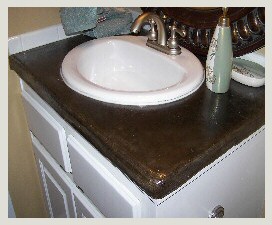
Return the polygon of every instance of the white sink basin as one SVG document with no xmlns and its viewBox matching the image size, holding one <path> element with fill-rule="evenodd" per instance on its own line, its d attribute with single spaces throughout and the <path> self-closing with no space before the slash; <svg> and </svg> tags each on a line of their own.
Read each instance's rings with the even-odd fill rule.
<svg viewBox="0 0 272 225">
<path fill-rule="evenodd" d="M 170 56 L 155 50 L 146 46 L 147 37 L 123 36 L 104 38 L 89 41 L 78 46 L 70 51 L 63 60 L 61 72 L 64 82 L 71 88 L 81 94 L 91 98 L 105 102 L 126 105 L 140 105 L 138 106 L 163 104 L 181 99 L 189 95 L 198 89 L 204 80 L 203 68 L 199 60 L 190 52 L 182 47 L 182 55 L 174 56 Z"/>
</svg>

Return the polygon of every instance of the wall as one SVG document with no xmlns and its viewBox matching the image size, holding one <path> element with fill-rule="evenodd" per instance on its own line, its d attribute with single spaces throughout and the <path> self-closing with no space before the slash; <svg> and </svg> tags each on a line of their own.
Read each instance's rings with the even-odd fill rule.
<svg viewBox="0 0 272 225">
<path fill-rule="evenodd" d="M 8 135 L 8 186 L 17 218 L 47 217 L 36 167 L 25 115 L 22 102 L 20 95 L 20 89 L 18 77 L 14 71 L 8 70 L 8 122 L 9 126 Z M 23 8 L 13 7 L 8 9 L 8 35 L 9 37 L 60 23 L 59 12 L 59 8 L 41 8 L 37 7 L 33 8 Z"/>
</svg>

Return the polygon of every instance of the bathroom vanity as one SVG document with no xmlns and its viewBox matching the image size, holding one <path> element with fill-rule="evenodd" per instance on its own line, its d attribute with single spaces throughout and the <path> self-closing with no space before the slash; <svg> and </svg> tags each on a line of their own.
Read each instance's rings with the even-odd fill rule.
<svg viewBox="0 0 272 225">
<path fill-rule="evenodd" d="M 10 66 L 21 77 L 22 95 L 32 139 L 34 152 L 49 216 L 54 217 L 204 217 L 259 217 L 263 208 L 265 194 L 264 190 L 265 178 L 265 149 L 264 145 L 265 127 L 265 87 L 253 88 L 231 81 L 231 88 L 226 94 L 218 95 L 211 92 L 203 84 L 197 91 L 183 99 L 163 105 L 141 107 L 135 106 L 124 106 L 102 102 L 83 96 L 66 86 L 60 75 L 61 64 L 66 54 L 78 45 L 91 39 L 80 35 L 14 54 L 10 56 Z"/>
</svg>

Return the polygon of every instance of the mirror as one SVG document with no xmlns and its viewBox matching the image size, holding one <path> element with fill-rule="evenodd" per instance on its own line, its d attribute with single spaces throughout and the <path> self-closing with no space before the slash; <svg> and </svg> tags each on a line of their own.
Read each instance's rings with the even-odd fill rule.
<svg viewBox="0 0 272 225">
<path fill-rule="evenodd" d="M 158 7 L 154 8 L 146 7 L 141 9 L 144 11 L 151 11 L 156 13 L 161 16 L 165 23 L 167 28 L 175 22 L 176 22 L 178 27 L 182 27 L 186 29 L 187 33 L 186 37 L 183 38 L 179 37 L 179 44 L 188 49 L 201 58 L 205 58 L 208 51 L 210 41 L 219 18 L 222 14 L 222 7 Z M 258 49 L 264 46 L 265 42 L 265 7 L 229 7 L 228 14 L 231 22 L 233 49 L 233 53 L 234 57 L 240 56 Z"/>
</svg>

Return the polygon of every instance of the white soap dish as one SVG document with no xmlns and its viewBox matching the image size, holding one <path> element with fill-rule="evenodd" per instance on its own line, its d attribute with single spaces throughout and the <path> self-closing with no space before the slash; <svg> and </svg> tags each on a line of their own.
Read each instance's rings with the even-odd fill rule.
<svg viewBox="0 0 272 225">
<path fill-rule="evenodd" d="M 232 79 L 245 85 L 255 87 L 259 87 L 265 84 L 265 68 L 259 64 L 255 63 L 254 62 L 238 58 L 234 58 L 233 61 L 232 75 Z"/>
</svg>

